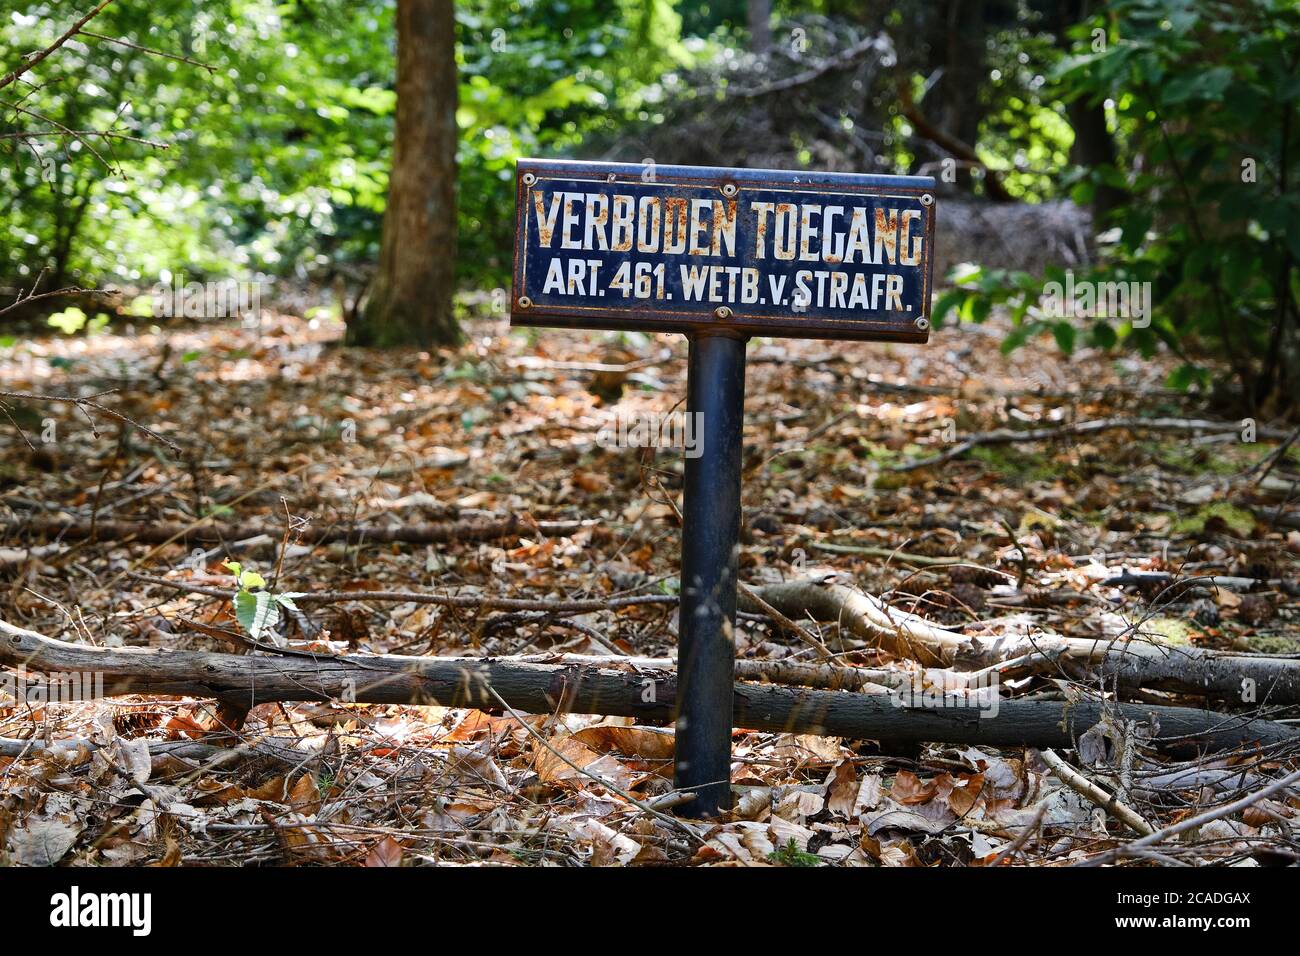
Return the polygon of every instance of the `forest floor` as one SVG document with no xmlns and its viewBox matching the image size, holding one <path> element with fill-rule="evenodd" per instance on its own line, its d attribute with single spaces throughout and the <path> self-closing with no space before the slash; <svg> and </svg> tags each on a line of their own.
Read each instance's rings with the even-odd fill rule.
<svg viewBox="0 0 1300 956">
<path fill-rule="evenodd" d="M 349 591 L 350 599 L 283 610 L 258 656 L 296 648 L 326 654 L 671 656 L 675 651 L 681 452 L 604 447 L 597 438 L 620 414 L 681 410 L 687 349 L 680 337 L 514 330 L 495 316 L 467 319 L 465 347 L 432 354 L 340 350 L 338 323 L 269 312 L 255 331 L 231 322 L 27 338 L 0 352 L 3 390 L 95 398 L 180 447 L 190 464 L 154 437 L 91 408 L 10 398 L 0 428 L 0 620 L 65 642 L 230 652 L 239 639 L 228 559 L 260 572 L 275 592 Z M 297 762 L 249 756 L 195 760 L 148 743 L 220 740 L 232 717 L 201 697 L 124 696 L 76 703 L 0 705 L 0 863 L 42 864 L 504 864 L 1065 865 L 1090 860 L 1133 839 L 1123 823 L 1064 785 L 1037 750 L 934 743 L 906 749 L 801 733 L 735 731 L 732 775 L 741 798 L 729 820 L 676 823 L 651 808 L 670 805 L 672 732 L 623 718 L 339 702 L 263 703 L 243 717 L 237 737 L 291 749 Z M 997 321 L 937 332 L 927 347 L 775 340 L 751 342 L 747 383 L 741 580 L 754 587 L 805 576 L 842 582 L 980 643 L 1037 630 L 1099 641 L 1125 634 L 1172 646 L 1300 656 L 1300 505 L 1291 503 L 1300 457 L 1281 424 L 1228 422 L 1164 387 L 1167 363 L 1081 351 L 1067 358 L 1042 341 L 1004 357 Z M 1296 767 L 1300 747 L 1202 760 L 1193 770 L 1234 769 L 1230 783 L 1202 773 L 1142 788 L 1132 778 L 1190 767 L 1145 747 L 1130 726 L 1124 767 L 1108 748 L 1083 747 L 1074 763 L 1157 829 L 1236 800 Z M 1129 858 L 1129 865 L 1179 860 L 1252 864 L 1300 859 L 1300 792 L 1293 787 Z M 304 529 L 389 527 L 516 516 L 525 529 L 511 538 L 423 544 L 300 541 Z M 735 636 L 740 660 L 819 662 L 798 635 L 765 614 L 744 613 Z M 798 622 L 846 665 L 907 672 L 916 665 L 824 623 Z M 663 601 L 577 614 L 493 610 L 489 597 L 565 600 L 659 594 Z M 244 537 L 213 544 L 133 542 L 131 528 L 239 528 Z M 1063 701 L 1073 685 L 1042 673 L 1002 687 L 1004 696 Z M 1046 440 L 960 446 L 973 433 L 1055 427 Z M 380 588 L 462 596 L 457 607 L 366 597 Z M 1136 417 L 1175 420 L 1166 426 L 1077 429 L 1076 423 Z M 1199 699 L 1140 690 L 1126 699 L 1201 706 Z M 1234 579 L 1195 589 L 1170 584 L 1209 574 Z M 96 523 L 96 541 L 50 528 Z M 533 522 L 581 521 L 565 533 L 546 533 Z M 1268 718 L 1295 719 L 1300 708 L 1267 706 Z M 950 460 L 909 470 L 899 466 L 946 453 Z M 178 590 L 174 584 L 220 589 L 220 596 Z"/>
</svg>

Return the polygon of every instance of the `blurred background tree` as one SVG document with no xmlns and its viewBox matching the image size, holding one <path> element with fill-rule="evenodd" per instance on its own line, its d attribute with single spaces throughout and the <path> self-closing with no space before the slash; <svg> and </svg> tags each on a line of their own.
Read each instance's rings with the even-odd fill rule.
<svg viewBox="0 0 1300 956">
<path fill-rule="evenodd" d="M 459 340 L 459 330 L 452 312 L 457 225 L 455 196 L 457 131 L 456 118 L 457 86 L 453 0 L 398 0 L 396 102 L 392 160 L 378 269 L 365 309 L 349 319 L 346 340 L 349 345 L 452 345 Z"/>
<path fill-rule="evenodd" d="M 286 287 L 328 288 L 353 343 L 443 342 L 508 280 L 513 224 L 513 163 L 525 155 L 934 174 L 945 192 L 939 222 L 962 260 L 936 307 L 938 319 L 976 321 L 1009 311 L 1008 348 L 1043 333 L 1063 347 L 1170 349 L 1185 359 L 1171 385 L 1209 388 L 1209 366 L 1221 359 L 1236 375 L 1218 398 L 1243 409 L 1295 408 L 1300 370 L 1296 309 L 1300 206 L 1297 190 L 1297 4 L 1292 0 L 940 0 L 871 4 L 834 0 L 468 0 L 455 4 L 455 44 L 427 33 L 426 115 L 455 117 L 455 238 L 426 243 L 419 265 L 398 264 L 384 222 L 407 189 L 424 189 L 448 209 L 453 163 L 442 145 L 414 188 L 402 182 L 398 0 L 114 0 L 79 34 L 0 92 L 0 288 L 121 285 L 143 289 L 170 277 L 269 277 Z M 1041 311 L 1042 287 L 1070 268 L 1086 279 L 1152 282 L 1156 310 L 1146 329 L 1120 318 L 1062 320 Z M 0 37 L 0 71 L 12 70 L 92 8 L 91 0 L 12 0 Z M 432 0 L 408 0 L 423 29 L 446 11 Z M 392 303 L 421 289 L 428 313 L 413 320 Z M 459 316 L 444 303 L 453 244 Z M 1020 236 L 1037 255 L 1007 254 Z"/>
</svg>

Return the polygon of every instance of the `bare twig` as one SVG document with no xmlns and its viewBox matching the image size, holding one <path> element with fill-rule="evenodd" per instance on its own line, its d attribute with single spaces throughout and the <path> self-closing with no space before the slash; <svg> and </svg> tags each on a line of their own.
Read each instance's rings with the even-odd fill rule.
<svg viewBox="0 0 1300 956">
<path fill-rule="evenodd" d="M 95 8 L 82 17 L 50 45 L 43 50 L 28 58 L 20 67 L 0 78 L 0 89 L 10 85 L 23 75 L 58 49 L 81 31 L 82 27 L 106 8 L 113 0 L 103 0 Z"/>
<path fill-rule="evenodd" d="M 473 595 L 452 595 L 413 591 L 337 591 L 301 594 L 294 599 L 297 604 L 308 605 L 371 601 L 426 604 L 467 609 L 577 614 L 642 605 L 675 604 L 678 599 L 672 595 L 636 595 L 606 599 L 565 600 L 505 598 Z M 229 600 L 234 599 L 233 591 L 165 579 L 132 572 L 130 576 L 138 580 L 187 592 Z"/>
<path fill-rule="evenodd" d="M 140 45 L 124 39 L 111 37 L 103 34 L 82 30 L 81 34 L 152 55 L 199 67 L 211 74 L 216 73 L 216 68 L 209 64 L 187 57 L 169 53 L 152 48 Z"/>
<path fill-rule="evenodd" d="M 77 138 L 90 136 L 104 138 L 115 139 L 147 145 L 151 147 L 165 150 L 170 148 L 168 144 L 111 130 L 76 130 L 66 129 L 53 131 L 37 132 L 12 132 L 0 134 L 0 139 L 18 139 L 23 140 L 39 138 L 65 137 L 70 136 Z"/>
<path fill-rule="evenodd" d="M 786 629 L 791 631 L 810 647 L 824 660 L 834 660 L 834 656 L 828 647 L 816 637 L 780 611 L 770 605 L 752 588 L 742 582 L 738 584 L 741 592 L 745 595 L 761 610 Z"/>
<path fill-rule="evenodd" d="M 144 425 L 92 399 L 72 396 L 59 396 L 20 392 L 0 391 L 0 398 L 20 400 L 72 404 L 89 417 L 88 408 L 94 409 L 125 425 L 132 427 L 156 441 L 166 446 L 179 456 L 183 456 L 183 451 L 178 445 Z M 113 389 L 96 395 L 110 394 Z"/>
<path fill-rule="evenodd" d="M 42 293 L 22 295 L 20 290 L 19 296 L 13 303 L 0 308 L 0 316 L 31 302 L 49 298 L 79 294 L 98 295 L 102 296 L 112 294 L 106 291 L 86 289 L 78 287 L 66 287 L 62 289 Z"/>
<path fill-rule="evenodd" d="M 1300 769 L 1230 804 L 1214 808 L 1152 833 L 1140 839 L 1074 865 L 1086 867 L 1103 865 L 1130 855 L 1140 855 L 1142 851 L 1175 836 L 1197 828 L 1209 822 L 1231 816 L 1245 810 L 1274 793 L 1285 789 L 1300 780 Z"/>
<path fill-rule="evenodd" d="M 1119 429 L 1181 433 L 1202 431 L 1223 433 L 1241 431 L 1240 423 L 1189 419 L 1161 418 L 1119 417 L 1070 423 L 1065 425 L 1023 430 L 1000 429 L 973 435 L 938 455 L 890 466 L 890 470 L 902 472 L 938 465 L 959 457 L 975 447 L 1047 440 Z M 1257 430 L 1257 437 L 1282 441 L 1288 437 L 1288 431 L 1281 429 L 1264 427 Z"/>
<path fill-rule="evenodd" d="M 869 36 L 823 60 L 801 73 L 752 88 L 736 91 L 735 95 L 745 98 L 755 98 L 784 91 L 813 82 L 828 73 L 848 67 L 870 51 L 888 52 L 891 47 L 887 36 L 882 34 L 878 36 Z"/>
<path fill-rule="evenodd" d="M 1109 793 L 1103 788 L 1089 780 L 1071 766 L 1051 749 L 1040 751 L 1040 755 L 1056 777 L 1072 789 L 1135 831 L 1145 836 L 1154 832 L 1150 824 L 1132 809 L 1120 801 L 1117 795 Z"/>
</svg>

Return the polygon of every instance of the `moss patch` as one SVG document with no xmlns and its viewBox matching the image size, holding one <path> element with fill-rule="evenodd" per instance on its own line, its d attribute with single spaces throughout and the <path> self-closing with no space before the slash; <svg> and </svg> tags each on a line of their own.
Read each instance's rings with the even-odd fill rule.
<svg viewBox="0 0 1300 956">
<path fill-rule="evenodd" d="M 1233 648 L 1253 653 L 1276 654 L 1282 655 L 1300 653 L 1300 638 L 1286 636 L 1279 634 L 1258 634 L 1239 637 L 1233 642 Z"/>
<path fill-rule="evenodd" d="M 1044 455 L 1033 453 L 1024 453 L 1010 447 L 988 446 L 982 446 L 971 449 L 968 454 L 970 458 L 981 462 L 992 471 L 1023 481 L 1040 482 L 1052 481 L 1060 475 L 1061 471 L 1053 462 Z"/>
<path fill-rule="evenodd" d="M 1255 524 L 1255 517 L 1251 512 L 1234 506 L 1226 502 L 1215 502 L 1202 507 L 1193 515 L 1177 519 L 1173 525 L 1172 530 L 1177 533 L 1198 534 L 1203 532 L 1208 521 L 1214 518 L 1220 518 L 1237 537 L 1246 538 L 1252 534 Z"/>
<path fill-rule="evenodd" d="M 1188 647 L 1192 646 L 1194 639 L 1201 636 L 1200 632 L 1183 620 L 1166 617 L 1158 617 L 1147 621 L 1142 625 L 1141 630 L 1145 636 L 1156 639 L 1171 646 Z"/>
</svg>

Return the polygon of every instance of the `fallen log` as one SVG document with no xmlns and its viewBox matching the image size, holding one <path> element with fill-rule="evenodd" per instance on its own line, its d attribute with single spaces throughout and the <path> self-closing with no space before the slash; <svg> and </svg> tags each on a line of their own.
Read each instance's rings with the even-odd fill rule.
<svg viewBox="0 0 1300 956">
<path fill-rule="evenodd" d="M 155 760 L 170 758 L 193 761 L 226 760 L 233 758 L 242 758 L 267 761 L 290 766 L 302 765 L 315 755 L 296 749 L 291 742 L 279 743 L 259 741 L 251 745 L 238 744 L 228 747 L 192 740 L 159 741 L 151 739 L 148 743 L 150 757 Z M 72 759 L 82 752 L 89 754 L 106 746 L 89 738 L 63 738 L 47 743 L 43 740 L 0 737 L 0 758 L 25 759 L 47 756 L 57 760 Z"/>
<path fill-rule="evenodd" d="M 1052 440 L 1113 430 L 1150 431 L 1179 434 L 1200 432 L 1225 433 L 1240 433 L 1243 427 L 1239 421 L 1219 421 L 1172 418 L 1116 417 L 1034 428 L 1025 430 L 999 429 L 972 435 L 934 456 L 907 461 L 889 467 L 890 471 L 904 472 L 939 465 L 956 458 L 977 447 Z M 1265 426 L 1256 430 L 1257 438 L 1268 440 L 1285 440 L 1289 434 L 1287 430 Z"/>
<path fill-rule="evenodd" d="M 515 515 L 500 519 L 467 519 L 455 521 L 389 526 L 367 525 L 344 525 L 310 526 L 291 535 L 294 541 L 307 544 L 324 544 L 343 542 L 354 545 L 395 543 L 432 544 L 502 539 L 533 535 L 569 535 L 583 527 L 583 521 L 536 521 Z M 157 545 L 170 543 L 216 545 L 265 535 L 277 540 L 283 536 L 284 528 L 272 521 L 221 524 L 203 523 L 110 521 L 106 522 L 38 520 L 9 528 L 40 540 L 79 540 L 93 537 L 97 540 Z"/>
<path fill-rule="evenodd" d="M 818 663 L 814 664 L 778 659 L 736 659 L 735 664 L 736 680 L 838 690 L 885 692 L 892 688 L 909 689 L 920 679 L 930 680 L 935 671 L 923 674 L 902 669 L 889 670 Z M 578 665 L 621 669 L 630 668 L 638 670 L 676 670 L 676 659 L 668 657 L 641 657 L 563 653 L 535 653 L 496 659 L 503 663 L 538 663 L 554 665 Z M 966 675 L 960 672 L 938 672 L 936 679 L 945 681 L 944 687 L 960 688 Z"/>
<path fill-rule="evenodd" d="M 396 656 L 262 656 L 132 647 L 96 647 L 62 642 L 0 620 L 0 664 L 46 673 L 102 673 L 105 693 L 205 697 L 239 708 L 274 701 L 339 701 L 499 709 L 500 701 L 532 713 L 566 712 L 631 717 L 646 723 L 667 723 L 675 716 L 676 676 L 673 672 L 634 672 L 582 667 Z M 781 731 L 905 743 L 930 741 L 1008 746 L 1068 747 L 1107 711 L 1127 720 L 1155 722 L 1153 744 L 1172 752 L 1193 754 L 1253 744 L 1270 745 L 1300 741 L 1296 732 L 1284 724 L 1187 708 L 1080 701 L 997 701 L 997 707 L 900 707 L 892 695 L 809 690 L 738 682 L 734 687 L 733 726 L 763 731 Z"/>
<path fill-rule="evenodd" d="M 1001 651 L 1008 656 L 1024 656 L 1031 662 L 1016 674 L 1060 670 L 1073 677 L 1108 686 L 1170 690 L 1218 700 L 1278 705 L 1300 703 L 1300 659 L 1228 654 L 1192 647 L 1178 647 L 1134 637 L 1109 641 L 1067 638 L 1047 634 L 1002 642 Z M 970 637 L 934 625 L 920 617 L 894 608 L 869 595 L 838 584 L 821 585 L 808 579 L 766 586 L 759 592 L 766 602 L 795 620 L 811 616 L 816 621 L 836 622 L 860 638 L 880 644 L 892 653 L 932 666 L 950 667 L 961 653 L 973 649 Z"/>
</svg>

